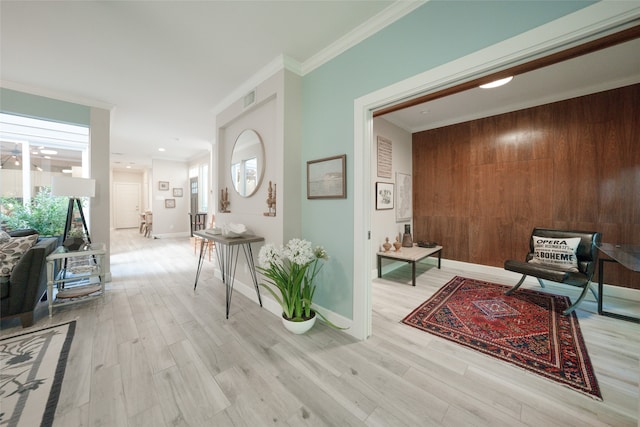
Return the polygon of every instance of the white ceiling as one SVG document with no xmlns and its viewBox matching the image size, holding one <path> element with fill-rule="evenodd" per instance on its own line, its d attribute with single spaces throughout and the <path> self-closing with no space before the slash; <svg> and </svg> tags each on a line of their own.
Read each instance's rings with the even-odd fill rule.
<svg viewBox="0 0 640 427">
<path fill-rule="evenodd" d="M 215 137 L 214 110 L 255 74 L 283 55 L 295 63 L 307 65 L 328 46 L 338 43 L 350 32 L 365 23 L 381 26 L 389 23 L 388 16 L 397 18 L 423 2 L 367 1 L 65 1 L 2 1 L 0 5 L 0 76 L 3 86 L 105 107 L 112 107 L 111 150 L 113 161 L 121 164 L 150 165 L 152 158 L 187 160 L 208 150 Z M 160 147 L 167 148 L 164 153 L 157 152 Z"/>
<path fill-rule="evenodd" d="M 298 64 L 303 73 L 418 6 L 423 1 L 200 1 L 196 2 L 174 1 L 68 1 L 46 2 L 1 0 L 0 5 L 0 78 L 5 87 L 113 109 L 111 136 L 112 163 L 116 168 L 131 164 L 135 168 L 150 166 L 151 158 L 188 160 L 207 151 L 215 137 L 215 108 L 243 96 L 237 90 L 284 55 L 289 64 Z M 383 117 L 412 132 L 504 112 L 640 81 L 640 41 L 634 41 L 617 48 L 606 49 L 609 56 L 601 57 L 604 51 L 585 58 L 518 76 L 509 85 L 493 90 L 475 89 Z"/>
</svg>

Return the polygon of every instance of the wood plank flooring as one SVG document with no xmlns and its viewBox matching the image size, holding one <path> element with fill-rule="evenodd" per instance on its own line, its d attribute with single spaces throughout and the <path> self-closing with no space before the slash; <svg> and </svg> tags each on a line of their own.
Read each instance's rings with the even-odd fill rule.
<svg viewBox="0 0 640 427">
<path fill-rule="evenodd" d="M 107 285 L 107 298 L 55 309 L 53 319 L 47 317 L 46 303 L 38 311 L 34 328 L 76 319 L 77 326 L 55 418 L 54 426 L 408 426 L 638 426 L 640 331 L 639 325 L 596 315 L 595 303 L 583 303 L 577 314 L 605 401 L 599 402 L 556 383 L 400 323 L 402 318 L 457 274 L 511 285 L 502 277 L 445 268 L 438 270 L 427 262 L 418 266 L 417 287 L 411 287 L 409 265 L 373 281 L 373 336 L 363 343 L 318 323 L 308 335 L 294 336 L 284 330 L 278 318 L 238 293 L 234 293 L 229 320 L 225 319 L 224 286 L 213 275 L 214 264 L 206 260 L 196 293 L 192 290 L 197 260 L 189 239 L 147 239 L 134 230 L 113 231 L 111 255 L 113 281 Z M 20 326 L 12 320 L 2 322 L 2 336 L 22 331 Z"/>
</svg>

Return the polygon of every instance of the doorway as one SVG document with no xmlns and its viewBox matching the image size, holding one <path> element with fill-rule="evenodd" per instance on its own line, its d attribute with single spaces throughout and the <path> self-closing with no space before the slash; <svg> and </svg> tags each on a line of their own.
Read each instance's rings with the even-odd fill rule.
<svg viewBox="0 0 640 427">
<path fill-rule="evenodd" d="M 141 191 L 140 184 L 136 183 L 116 182 L 114 185 L 114 228 L 118 229 L 123 228 L 137 228 L 140 224 L 140 195 Z"/>
<path fill-rule="evenodd" d="M 418 98 L 433 96 L 440 97 L 459 92 L 475 85 L 480 81 L 502 77 L 504 73 L 525 65 L 530 66 L 538 61 L 538 68 L 587 53 L 580 50 L 586 47 L 592 51 L 623 42 L 609 40 L 612 44 L 603 44 L 602 40 L 621 34 L 629 40 L 638 37 L 638 26 L 634 27 L 624 18 L 618 17 L 611 13 L 594 6 L 593 13 L 578 20 L 561 19 L 425 72 L 421 74 L 371 93 L 355 100 L 354 107 L 354 257 L 353 320 L 351 334 L 360 339 L 365 339 L 372 334 L 372 303 L 371 299 L 372 267 L 372 243 L 367 237 L 371 228 L 371 164 L 373 141 L 372 118 L 382 111 L 389 112 Z"/>
</svg>

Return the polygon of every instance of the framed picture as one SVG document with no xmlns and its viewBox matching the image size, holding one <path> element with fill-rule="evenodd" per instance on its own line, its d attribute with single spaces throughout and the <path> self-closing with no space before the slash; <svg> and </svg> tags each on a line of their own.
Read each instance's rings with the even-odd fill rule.
<svg viewBox="0 0 640 427">
<path fill-rule="evenodd" d="M 411 175 L 398 172 L 396 174 L 396 183 L 398 187 L 396 194 L 396 222 L 406 222 L 411 220 L 412 214 L 412 179 Z"/>
<path fill-rule="evenodd" d="M 394 209 L 394 183 L 378 182 L 376 184 L 376 210 Z"/>
<path fill-rule="evenodd" d="M 323 199 L 346 198 L 346 155 L 335 156 L 311 161 L 307 161 L 307 199 Z"/>
<path fill-rule="evenodd" d="M 181 188 L 173 188 L 173 197 L 183 197 L 183 189 Z"/>
<path fill-rule="evenodd" d="M 175 208 L 176 206 L 175 199 L 165 199 L 165 208 Z"/>
<path fill-rule="evenodd" d="M 169 182 L 165 181 L 159 181 L 159 187 L 158 185 L 159 190 L 164 191 L 170 190 L 169 189 Z"/>
</svg>

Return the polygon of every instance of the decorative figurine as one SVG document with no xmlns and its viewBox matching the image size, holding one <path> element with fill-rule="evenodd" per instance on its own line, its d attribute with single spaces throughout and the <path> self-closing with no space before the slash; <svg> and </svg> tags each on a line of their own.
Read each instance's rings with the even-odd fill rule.
<svg viewBox="0 0 640 427">
<path fill-rule="evenodd" d="M 382 248 L 383 246 L 384 252 L 389 252 L 389 251 L 392 246 L 393 245 L 389 242 L 389 238 L 387 236 L 385 239 L 385 243 L 383 243 Z"/>
<path fill-rule="evenodd" d="M 266 216 L 276 217 L 276 184 L 273 184 L 273 189 L 272 186 L 272 181 L 269 181 L 268 194 L 267 200 L 266 201 L 269 211 L 270 212 L 266 212 L 262 215 Z"/>
<path fill-rule="evenodd" d="M 221 188 L 221 193 L 220 206 L 221 204 L 220 212 L 223 213 L 229 213 L 231 212 L 227 209 L 230 203 L 228 197 L 228 187 L 224 187 L 226 188 L 223 190 Z"/>
<path fill-rule="evenodd" d="M 400 241 L 400 236 L 399 234 L 396 238 L 395 243 L 394 241 L 393 245 L 395 249 L 395 253 L 396 252 L 400 251 L 402 244 Z"/>
</svg>

